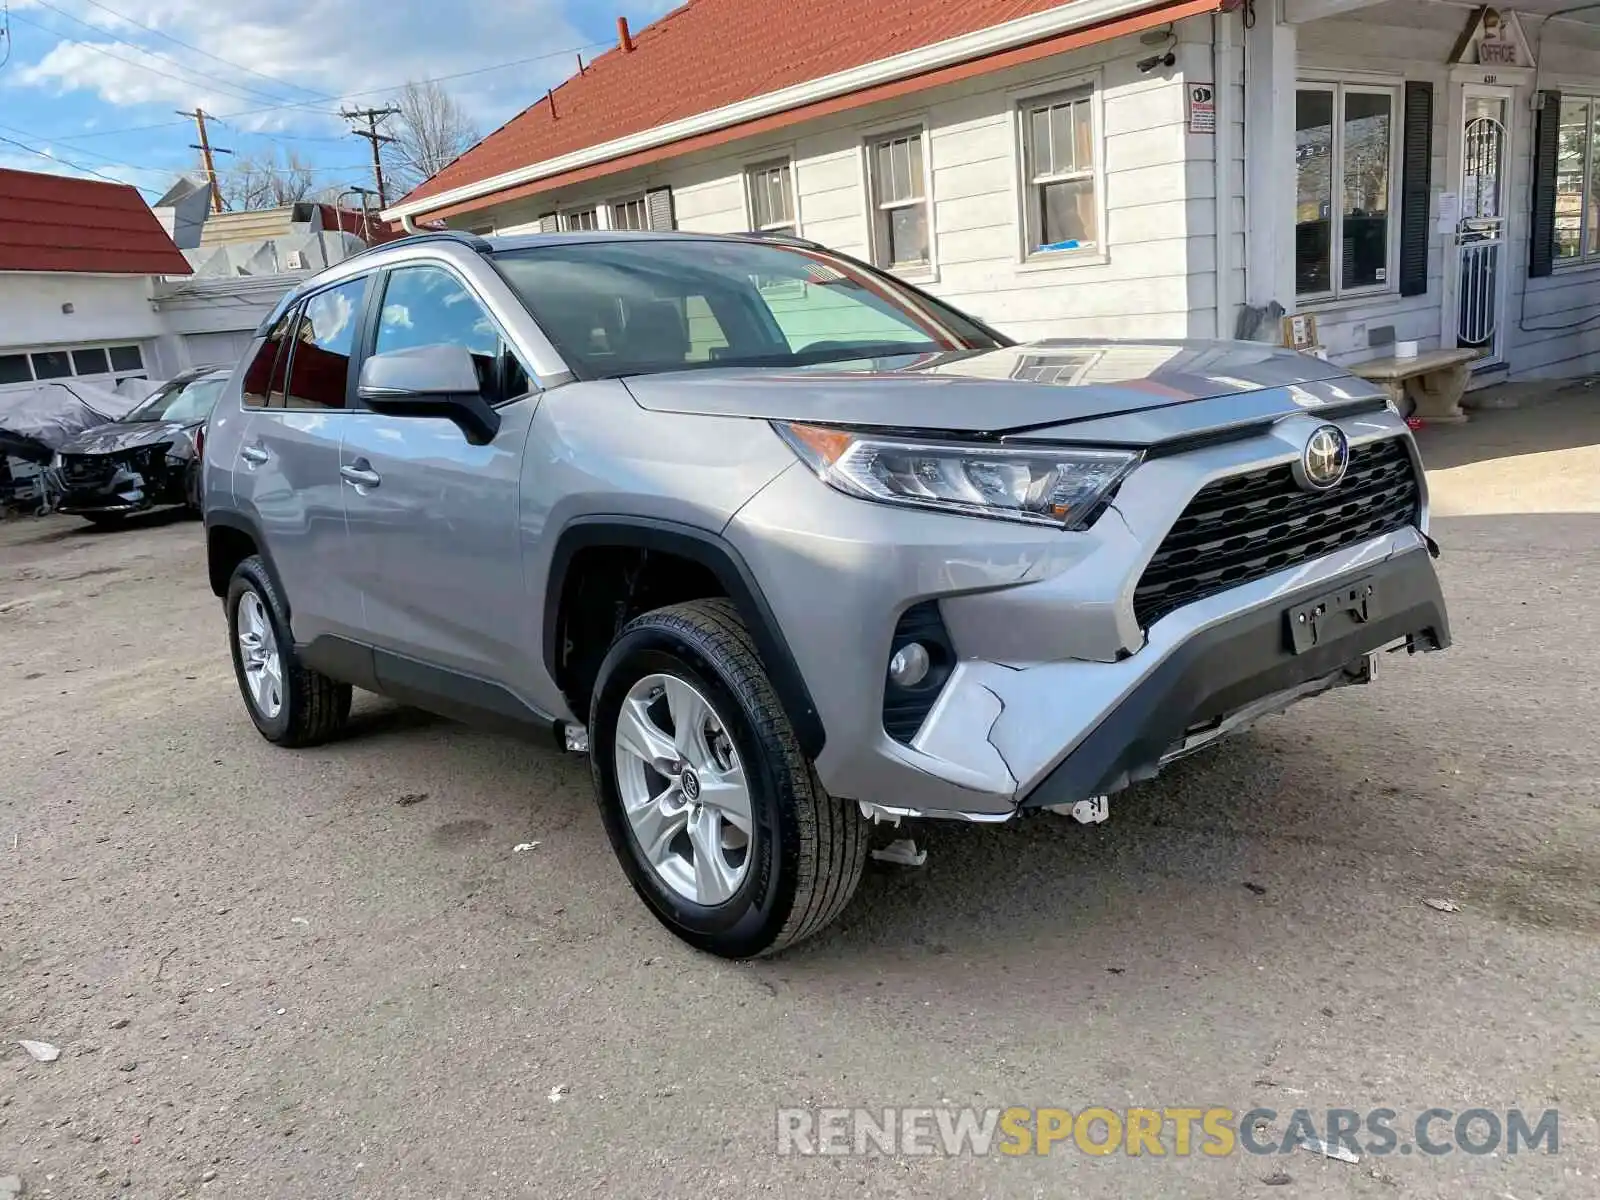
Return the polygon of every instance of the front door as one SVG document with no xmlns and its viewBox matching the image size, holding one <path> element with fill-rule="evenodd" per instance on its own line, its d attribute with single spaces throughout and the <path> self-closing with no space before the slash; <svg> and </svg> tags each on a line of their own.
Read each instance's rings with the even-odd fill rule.
<svg viewBox="0 0 1600 1200">
<path fill-rule="evenodd" d="M 1503 343 L 1506 287 L 1511 272 L 1507 246 L 1509 177 L 1511 160 L 1509 127 L 1511 96 L 1508 90 L 1464 85 L 1459 135 L 1460 189 L 1456 242 L 1456 331 L 1458 347 L 1481 350 L 1480 366 L 1500 362 Z"/>
<path fill-rule="evenodd" d="M 339 469 L 348 537 L 346 564 L 360 582 L 371 642 L 379 648 L 434 669 L 506 685 L 529 678 L 528 609 L 522 566 L 519 501 L 523 453 L 538 400 L 485 307 L 458 276 L 442 266 L 420 264 L 397 267 L 387 273 L 372 346 L 375 355 L 441 343 L 466 346 L 478 362 L 486 393 L 500 400 L 501 429 L 489 445 L 473 445 L 456 425 L 442 417 L 392 416 L 358 409 L 344 423 Z"/>
</svg>

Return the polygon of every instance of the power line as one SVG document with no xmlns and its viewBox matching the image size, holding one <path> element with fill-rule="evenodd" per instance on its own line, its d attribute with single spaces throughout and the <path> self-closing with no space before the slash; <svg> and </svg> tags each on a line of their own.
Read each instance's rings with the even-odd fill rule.
<svg viewBox="0 0 1600 1200">
<path fill-rule="evenodd" d="M 238 96 L 282 102 L 282 94 L 269 93 L 242 83 L 238 83 L 211 72 L 195 68 L 163 52 L 128 40 L 116 31 L 82 18 L 58 5 L 52 0 L 33 0 L 39 5 L 96 34 L 109 38 L 112 44 L 122 46 L 171 64 L 191 76 L 214 86 L 226 87 Z M 92 43 L 78 42 L 83 46 L 93 49 L 97 48 Z M 156 68 L 145 66 L 144 69 L 159 73 Z M 244 69 L 228 64 L 236 70 Z M 59 35 L 60 30 L 49 30 Z"/>
<path fill-rule="evenodd" d="M 531 64 L 549 59 L 569 56 L 580 51 L 613 44 L 607 41 L 589 43 L 581 46 L 519 59 L 500 62 L 474 69 L 421 79 L 418 83 L 441 83 Z M 216 115 L 213 119 L 225 123 L 239 118 L 288 109 L 298 109 L 334 116 L 342 115 L 309 102 L 279 104 Z M 67 142 L 175 127 L 188 122 L 163 122 L 119 129 L 82 132 L 54 136 L 53 140 Z M 397 91 L 409 80 L 399 83 L 339 94 L 329 94 L 319 98 L 328 101 L 353 99 Z"/>
<path fill-rule="evenodd" d="M 195 78 L 180 78 L 176 80 L 190 87 L 206 87 L 223 91 L 232 98 L 246 100 L 263 97 L 265 93 L 253 92 L 238 85 L 229 85 L 198 72 L 189 72 L 202 82 L 197 82 Z M 87 41 L 73 41 L 70 43 L 91 52 L 135 68 L 166 78 L 172 78 L 169 72 L 115 53 L 95 43 Z M 70 41 L 62 31 L 32 20 L 19 14 L 14 14 L 14 19 L 51 35 Z M 152 57 L 161 58 L 184 71 L 188 70 L 174 60 L 144 48 L 116 39 L 115 44 L 126 45 Z M 90 29 L 102 33 L 107 32 L 86 22 L 77 21 Z"/>
<path fill-rule="evenodd" d="M 124 180 L 115 178 L 92 169 L 34 148 L 20 141 L 0 135 L 0 141 L 13 146 L 35 156 L 108 182 L 133 187 L 138 191 L 154 193 L 156 189 L 130 184 Z"/>
<path fill-rule="evenodd" d="M 308 165 L 293 167 L 270 163 L 251 161 L 251 167 L 258 172 L 272 174 L 288 174 L 298 172 L 318 174 L 332 174 L 358 172 L 366 169 L 371 165 L 363 162 L 321 166 Z M 191 171 L 192 165 L 188 163 L 179 165 L 163 164 L 130 163 L 99 151 L 80 147 L 74 149 L 75 156 L 88 155 L 119 168 L 179 175 Z M 39 144 L 50 144 L 52 140 L 29 131 L 0 123 L 0 129 Z M 67 161 L 51 154 L 43 153 L 43 157 L 63 164 Z M 154 188 L 140 188 L 146 191 L 158 191 Z M 189 124 L 193 123 L 192 115 Z"/>
<path fill-rule="evenodd" d="M 10 27 L 10 16 L 8 0 L 0 0 L 0 51 L 0 68 L 4 68 L 11 56 L 13 44 Z"/>
<path fill-rule="evenodd" d="M 227 148 L 213 147 L 210 143 L 206 125 L 207 115 L 201 107 L 197 106 L 192 113 L 196 126 L 199 140 L 197 144 L 191 144 L 190 149 L 197 150 L 201 153 L 203 168 L 206 175 L 213 211 L 219 213 L 224 211 L 224 203 L 213 156 L 216 153 L 232 155 L 233 151 Z"/>
<path fill-rule="evenodd" d="M 355 129 L 351 131 L 353 135 L 367 140 L 371 143 L 373 168 L 379 209 L 386 207 L 386 195 L 382 164 L 381 150 L 382 144 L 393 144 L 396 140 L 394 136 L 378 133 L 378 126 L 390 116 L 398 115 L 401 111 L 398 107 L 391 105 L 380 109 L 374 108 L 346 110 L 341 109 L 341 115 L 348 120 L 365 120 L 368 126 L 366 130 Z"/>
<path fill-rule="evenodd" d="M 96 0 L 84 0 L 89 4 L 117 18 L 213 61 L 280 86 L 287 86 L 310 95 L 317 95 L 312 90 L 221 57 L 129 16 Z"/>
</svg>

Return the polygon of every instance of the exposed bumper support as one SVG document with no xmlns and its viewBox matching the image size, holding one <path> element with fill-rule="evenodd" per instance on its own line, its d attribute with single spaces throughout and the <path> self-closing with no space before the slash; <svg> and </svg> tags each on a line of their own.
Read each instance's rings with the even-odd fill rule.
<svg viewBox="0 0 1600 1200">
<path fill-rule="evenodd" d="M 1292 651 L 1285 611 L 1328 590 L 1326 581 L 1209 628 L 1175 649 L 1022 800 L 1024 807 L 1069 803 L 1087 796 L 1110 793 L 1156 774 L 1161 763 L 1197 747 L 1192 740 L 1212 722 L 1233 728 L 1340 683 L 1361 681 L 1367 654 L 1401 641 L 1414 650 L 1440 650 L 1451 642 L 1443 596 L 1426 550 L 1415 550 L 1360 573 L 1374 582 L 1381 605 L 1367 622 L 1298 654 Z"/>
</svg>

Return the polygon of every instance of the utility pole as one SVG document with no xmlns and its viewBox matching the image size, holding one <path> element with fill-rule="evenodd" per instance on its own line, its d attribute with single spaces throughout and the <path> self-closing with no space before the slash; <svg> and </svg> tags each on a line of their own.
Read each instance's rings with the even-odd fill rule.
<svg viewBox="0 0 1600 1200">
<path fill-rule="evenodd" d="M 392 105 L 381 109 L 376 108 L 341 110 L 341 115 L 351 121 L 366 121 L 367 129 L 352 129 L 353 135 L 367 140 L 371 143 L 378 209 L 387 207 L 387 202 L 381 157 L 381 144 L 395 142 L 395 137 L 377 132 L 380 122 L 401 112 L 400 108 Z"/>
<path fill-rule="evenodd" d="M 201 152 L 203 163 L 211 193 L 213 211 L 219 213 L 225 209 L 213 157 L 214 154 L 233 154 L 231 149 L 210 146 L 206 122 L 209 116 L 198 106 L 193 112 L 178 111 L 178 115 L 192 118 L 196 123 L 199 139 L 198 144 L 191 144 L 190 148 Z"/>
</svg>

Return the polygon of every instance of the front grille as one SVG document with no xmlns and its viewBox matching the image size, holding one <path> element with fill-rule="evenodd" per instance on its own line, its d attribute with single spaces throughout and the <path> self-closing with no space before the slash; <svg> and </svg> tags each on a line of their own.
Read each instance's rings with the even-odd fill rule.
<svg viewBox="0 0 1600 1200">
<path fill-rule="evenodd" d="M 117 464 L 113 457 L 102 455 L 86 455 L 84 456 L 64 456 L 60 473 L 65 482 L 75 485 L 95 484 L 107 482 L 115 472 Z"/>
<path fill-rule="evenodd" d="M 1214 481 L 1197 494 L 1168 534 L 1142 576 L 1134 594 L 1135 617 L 1143 628 L 1186 604 L 1417 522 L 1421 491 L 1405 438 L 1395 437 L 1352 447 L 1347 475 L 1338 486 L 1326 492 L 1312 493 L 1299 488 L 1288 464 Z"/>
<path fill-rule="evenodd" d="M 119 468 L 130 469 L 148 478 L 159 470 L 172 444 L 162 443 L 108 454 L 63 456 L 60 474 L 64 482 L 76 487 L 108 484 Z"/>
</svg>

